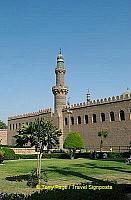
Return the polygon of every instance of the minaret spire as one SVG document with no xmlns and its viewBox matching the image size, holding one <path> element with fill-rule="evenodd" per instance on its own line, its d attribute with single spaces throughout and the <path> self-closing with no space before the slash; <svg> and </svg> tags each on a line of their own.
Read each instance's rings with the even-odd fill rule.
<svg viewBox="0 0 131 200">
<path fill-rule="evenodd" d="M 90 101 L 90 93 L 89 88 L 86 95 L 87 105 Z"/>
<path fill-rule="evenodd" d="M 59 115 L 61 115 L 63 107 L 66 106 L 66 96 L 68 92 L 68 88 L 69 87 L 65 86 L 64 80 L 64 76 L 66 71 L 64 65 L 64 57 L 61 52 L 61 48 L 59 51 L 59 53 L 57 57 L 57 65 L 55 69 L 56 79 L 56 85 L 52 87 L 52 91 L 54 95 L 54 112 L 58 114 Z"/>
</svg>

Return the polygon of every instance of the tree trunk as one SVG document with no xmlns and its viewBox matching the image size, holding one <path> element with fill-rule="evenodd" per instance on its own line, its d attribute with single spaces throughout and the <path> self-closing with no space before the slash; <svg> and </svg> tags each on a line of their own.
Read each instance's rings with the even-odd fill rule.
<svg viewBox="0 0 131 200">
<path fill-rule="evenodd" d="M 74 159 L 75 155 L 75 151 L 77 150 L 73 149 L 70 149 L 70 158 L 73 159 Z"/>
<path fill-rule="evenodd" d="M 101 138 L 100 148 L 100 152 L 102 152 L 103 144 L 103 140 Z"/>
<path fill-rule="evenodd" d="M 39 152 L 37 152 L 37 177 L 39 177 Z"/>
<path fill-rule="evenodd" d="M 41 163 L 42 153 L 40 153 L 39 156 L 39 183 L 40 185 L 41 173 Z"/>
<path fill-rule="evenodd" d="M 75 156 L 76 149 L 73 149 L 73 158 L 74 160 Z"/>
</svg>

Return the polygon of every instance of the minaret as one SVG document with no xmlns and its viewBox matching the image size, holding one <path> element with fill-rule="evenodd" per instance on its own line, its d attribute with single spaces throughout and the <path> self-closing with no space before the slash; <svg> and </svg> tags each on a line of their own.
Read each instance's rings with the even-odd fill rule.
<svg viewBox="0 0 131 200">
<path fill-rule="evenodd" d="M 64 67 L 64 58 L 61 52 L 61 48 L 57 57 L 57 65 L 55 69 L 56 79 L 56 85 L 52 87 L 52 91 L 54 95 L 54 112 L 58 114 L 59 117 L 62 113 L 62 110 L 65 105 L 66 107 L 66 96 L 68 92 L 68 87 L 64 85 L 64 76 L 66 71 Z"/>
</svg>

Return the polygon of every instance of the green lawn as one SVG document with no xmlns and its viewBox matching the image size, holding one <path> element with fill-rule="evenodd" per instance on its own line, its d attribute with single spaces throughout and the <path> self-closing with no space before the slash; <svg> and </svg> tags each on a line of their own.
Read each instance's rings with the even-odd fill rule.
<svg viewBox="0 0 131 200">
<path fill-rule="evenodd" d="M 84 159 L 80 158 L 82 159 L 69 160 L 65 159 L 46 159 L 42 160 L 42 169 L 45 169 L 47 177 L 48 177 L 48 183 L 46 184 L 53 185 L 67 185 L 79 183 L 84 182 L 89 182 L 101 180 L 108 180 L 117 181 L 117 183 L 131 184 L 131 166 L 125 164 L 125 163 L 113 161 L 98 160 Z M 36 166 L 36 160 L 29 160 L 25 159 L 27 160 L 19 160 L 5 161 L 5 164 L 1 164 L 0 167 L 0 192 L 19 193 L 31 193 L 37 189 L 35 189 L 30 188 L 26 185 L 26 181 L 19 182 L 6 180 L 5 177 L 24 175 L 29 174 Z"/>
</svg>

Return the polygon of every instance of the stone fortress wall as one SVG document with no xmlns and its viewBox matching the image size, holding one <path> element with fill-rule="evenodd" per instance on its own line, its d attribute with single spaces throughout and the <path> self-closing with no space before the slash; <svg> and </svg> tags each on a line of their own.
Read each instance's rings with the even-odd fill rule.
<svg viewBox="0 0 131 200">
<path fill-rule="evenodd" d="M 131 141 L 131 94 L 125 94 L 127 95 L 122 95 L 106 99 L 106 98 L 98 100 L 94 100 L 87 103 L 87 102 L 76 104 L 70 106 L 71 113 L 70 117 L 67 111 L 68 107 L 63 108 L 63 115 L 63 140 L 64 140 L 69 131 L 69 116 L 70 118 L 70 131 L 79 131 L 81 134 L 85 142 L 87 148 L 94 149 L 98 147 L 100 143 L 100 139 L 98 138 L 97 133 L 102 130 L 108 130 L 110 133 L 108 137 L 105 141 L 103 145 L 114 146 L 118 146 L 129 145 L 129 141 Z M 10 117 L 8 120 L 8 144 L 14 144 L 15 140 L 11 137 L 16 134 L 17 129 L 23 124 L 27 124 L 32 121 L 38 118 L 45 118 L 52 121 L 54 125 L 58 126 L 58 116 L 51 111 L 51 109 L 39 110 L 41 111 Z"/>
<path fill-rule="evenodd" d="M 11 117 L 8 118 L 8 130 L 7 141 L 8 145 L 14 145 L 15 143 L 15 138 L 12 137 L 17 134 L 17 130 L 21 128 L 24 124 L 28 125 L 29 123 L 34 121 L 39 118 L 40 119 L 44 118 L 48 120 L 51 120 L 54 125 L 58 127 L 58 116 L 52 113 L 51 108 L 48 109 L 40 110 L 37 112 L 35 112 L 24 114 Z"/>
<path fill-rule="evenodd" d="M 97 135 L 98 132 L 102 130 L 108 130 L 110 133 L 108 137 L 106 139 L 104 143 L 105 146 L 124 146 L 128 145 L 131 140 L 131 94 L 125 94 L 127 95 L 123 95 L 106 99 L 107 98 L 103 99 L 86 103 L 75 104 L 70 106 L 70 110 L 73 112 L 70 115 L 70 130 L 73 131 L 79 131 L 84 139 L 87 148 L 90 149 L 94 149 L 99 147 L 100 141 L 99 137 Z M 65 108 L 63 112 L 64 118 L 64 138 L 65 138 L 69 130 L 69 116 L 67 112 L 67 108 Z"/>
<path fill-rule="evenodd" d="M 7 145 L 7 129 L 0 129 L 0 144 L 5 145 Z"/>
<path fill-rule="evenodd" d="M 64 139 L 69 131 L 79 131 L 85 142 L 86 147 L 93 150 L 97 148 L 100 144 L 100 140 L 97 135 L 98 132 L 102 130 L 108 130 L 110 133 L 104 144 L 110 146 L 116 145 L 117 146 L 129 145 L 129 143 L 131 140 L 131 94 L 128 90 L 120 96 L 106 98 L 98 100 L 90 100 L 86 102 L 66 106 L 66 98 L 68 91 L 68 87 L 65 85 L 64 80 L 65 73 L 66 71 L 64 65 L 64 58 L 60 49 L 60 51 L 57 57 L 57 65 L 55 69 L 56 77 L 56 85 L 52 87 L 52 91 L 54 95 L 54 114 L 51 109 L 41 110 L 37 112 L 30 113 L 16 116 L 8 118 L 8 134 L 7 140 L 9 145 L 15 144 L 15 140 L 13 137 L 17 132 L 17 131 L 23 124 L 27 124 L 39 118 L 46 118 L 47 120 L 51 120 L 53 124 L 62 130 L 62 135 L 60 138 L 60 148 L 62 148 Z"/>
</svg>

